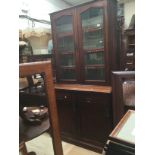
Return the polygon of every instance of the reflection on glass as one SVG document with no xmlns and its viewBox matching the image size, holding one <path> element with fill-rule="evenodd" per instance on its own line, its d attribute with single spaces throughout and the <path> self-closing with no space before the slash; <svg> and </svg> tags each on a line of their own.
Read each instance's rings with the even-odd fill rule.
<svg viewBox="0 0 155 155">
<path fill-rule="evenodd" d="M 75 68 L 74 70 L 70 69 L 62 69 L 61 72 L 61 79 L 75 79 L 76 77 L 75 72 Z"/>
<path fill-rule="evenodd" d="M 103 9 L 101 8 L 89 8 L 91 9 L 84 11 L 86 12 L 81 13 L 82 27 L 85 28 L 98 28 L 103 26 Z"/>
<path fill-rule="evenodd" d="M 72 16 L 64 16 L 60 17 L 60 18 L 56 20 L 56 30 L 58 33 L 67 32 L 72 32 Z"/>
<path fill-rule="evenodd" d="M 82 27 L 83 33 L 83 47 L 84 49 L 97 48 L 103 48 L 104 44 L 103 33 L 103 9 L 99 8 L 92 8 L 86 11 L 81 14 Z"/>
<path fill-rule="evenodd" d="M 85 71 L 86 80 L 104 80 L 104 69 L 102 68 L 86 68 Z"/>
<path fill-rule="evenodd" d="M 122 85 L 123 93 L 123 101 L 126 106 L 135 106 L 135 81 L 124 81 Z"/>
<path fill-rule="evenodd" d="M 67 52 L 72 51 L 73 53 L 74 49 L 74 44 L 73 37 L 71 36 L 65 36 L 67 37 L 59 38 L 58 41 L 58 50 L 61 51 L 69 51 Z"/>
<path fill-rule="evenodd" d="M 89 65 L 96 64 L 103 64 L 103 52 L 101 51 L 102 52 L 92 53 L 86 53 L 85 58 L 85 64 Z"/>
<path fill-rule="evenodd" d="M 60 58 L 61 64 L 61 65 L 66 66 L 71 66 L 75 65 L 75 60 L 73 56 L 74 55 L 62 55 L 61 60 Z"/>
</svg>

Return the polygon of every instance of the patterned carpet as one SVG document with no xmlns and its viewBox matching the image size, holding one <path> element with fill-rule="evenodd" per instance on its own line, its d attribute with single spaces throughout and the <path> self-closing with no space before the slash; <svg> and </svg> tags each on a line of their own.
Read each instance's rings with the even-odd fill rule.
<svg viewBox="0 0 155 155">
<path fill-rule="evenodd" d="M 40 136 L 26 143 L 27 148 L 28 152 L 32 151 L 36 152 L 37 155 L 54 155 L 53 149 L 52 140 L 49 134 L 47 133 L 45 133 Z M 62 142 L 63 149 L 64 155 L 102 155 L 100 154 L 99 154 L 95 152 L 88 150 L 85 149 L 68 143 L 64 142 Z"/>
</svg>

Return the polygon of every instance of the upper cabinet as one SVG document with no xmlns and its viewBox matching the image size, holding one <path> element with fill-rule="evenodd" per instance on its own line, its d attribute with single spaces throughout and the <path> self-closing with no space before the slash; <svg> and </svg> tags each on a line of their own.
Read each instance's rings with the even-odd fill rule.
<svg viewBox="0 0 155 155">
<path fill-rule="evenodd" d="M 54 13 L 50 14 L 52 26 L 52 30 L 54 45 L 54 52 L 56 60 L 57 73 L 57 82 L 68 82 L 86 84 L 95 84 L 110 85 L 110 74 L 111 70 L 115 70 L 118 68 L 117 49 L 117 36 L 116 27 L 117 29 L 116 14 L 117 10 L 116 8 L 117 4 L 115 0 L 103 0 L 95 2 L 90 2 L 82 5 L 67 9 Z"/>
</svg>

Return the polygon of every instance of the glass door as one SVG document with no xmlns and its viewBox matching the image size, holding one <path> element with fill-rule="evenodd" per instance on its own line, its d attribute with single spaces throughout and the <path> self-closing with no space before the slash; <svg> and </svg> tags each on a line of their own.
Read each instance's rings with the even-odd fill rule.
<svg viewBox="0 0 155 155">
<path fill-rule="evenodd" d="M 55 29 L 54 27 L 55 32 L 56 48 L 56 60 L 58 63 L 59 64 L 58 75 L 60 81 L 65 81 L 69 80 L 74 81 L 76 80 L 76 73 L 75 56 L 75 44 L 74 35 L 73 16 L 71 12 L 70 14 L 60 16 L 54 20 Z"/>
<path fill-rule="evenodd" d="M 88 81 L 104 81 L 105 79 L 105 66 L 104 55 L 105 57 L 104 50 L 104 9 L 99 7 L 95 7 L 89 6 L 84 8 L 79 11 L 81 13 L 79 14 L 80 22 L 81 34 L 80 38 L 82 38 L 81 41 L 81 48 L 82 54 L 81 54 L 83 58 L 84 78 L 85 82 Z"/>
</svg>

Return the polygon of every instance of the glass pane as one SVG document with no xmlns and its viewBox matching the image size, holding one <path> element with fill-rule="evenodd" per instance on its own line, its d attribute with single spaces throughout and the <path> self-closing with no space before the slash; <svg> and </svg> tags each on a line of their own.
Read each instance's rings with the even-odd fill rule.
<svg viewBox="0 0 155 155">
<path fill-rule="evenodd" d="M 73 36 L 65 36 L 67 37 L 59 38 L 58 41 L 58 49 L 60 52 L 63 51 L 68 51 L 69 53 L 69 51 L 73 52 L 74 50 L 74 45 Z"/>
<path fill-rule="evenodd" d="M 86 80 L 104 80 L 104 68 L 86 68 L 85 71 Z"/>
<path fill-rule="evenodd" d="M 67 32 L 72 32 L 72 28 L 73 30 L 72 25 L 72 16 L 64 16 L 60 17 L 60 18 L 56 20 L 56 30 L 58 33 Z"/>
<path fill-rule="evenodd" d="M 100 29 L 103 25 L 103 9 L 101 8 L 91 8 L 85 11 L 86 12 L 81 13 L 82 27 L 85 28 L 99 28 L 100 26 Z"/>
<path fill-rule="evenodd" d="M 75 72 L 75 68 L 74 70 L 72 69 L 62 69 L 61 72 L 61 79 L 75 79 L 76 77 Z"/>
<path fill-rule="evenodd" d="M 99 48 L 103 48 L 104 44 L 103 43 L 103 30 L 101 29 L 99 30 L 97 30 L 93 32 L 84 32 L 83 35 L 83 47 L 84 49 Z"/>
<path fill-rule="evenodd" d="M 102 52 L 92 53 L 86 53 L 85 58 L 85 64 L 89 65 L 96 64 L 103 64 L 104 63 L 103 58 L 103 52 L 101 51 Z"/>
<path fill-rule="evenodd" d="M 81 18 L 83 34 L 83 47 L 84 49 L 95 48 L 102 48 L 104 47 L 104 43 L 103 34 L 104 34 L 103 29 L 103 9 L 101 8 L 90 8 L 90 9 L 82 13 L 81 14 Z"/>
<path fill-rule="evenodd" d="M 75 65 L 75 60 L 73 56 L 74 55 L 62 55 L 60 60 L 61 62 L 60 61 L 61 65 L 66 66 L 71 66 Z"/>
</svg>

